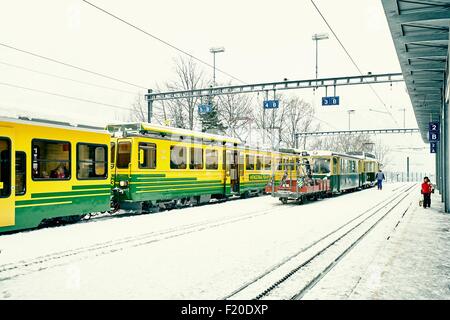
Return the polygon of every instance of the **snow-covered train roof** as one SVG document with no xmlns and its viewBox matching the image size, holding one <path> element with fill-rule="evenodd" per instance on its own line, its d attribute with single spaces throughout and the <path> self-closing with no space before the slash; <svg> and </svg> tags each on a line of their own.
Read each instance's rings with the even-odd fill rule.
<svg viewBox="0 0 450 320">
<path fill-rule="evenodd" d="M 107 130 L 113 133 L 119 131 L 130 133 L 153 133 L 182 136 L 188 136 L 192 137 L 205 139 L 219 141 L 223 141 L 232 143 L 241 144 L 240 140 L 236 138 L 233 138 L 220 135 L 207 133 L 184 129 L 160 125 L 155 124 L 143 123 L 121 123 L 119 124 L 112 124 L 107 126 Z"/>
<path fill-rule="evenodd" d="M 75 124 L 67 122 L 58 121 L 45 119 L 24 117 L 20 116 L 21 117 L 0 117 L 0 122 L 9 122 L 21 124 L 26 124 L 47 127 L 75 130 L 86 131 L 100 133 L 108 133 L 104 128 L 100 127 L 93 126 L 80 124 Z"/>
<path fill-rule="evenodd" d="M 315 150 L 309 152 L 310 156 L 327 156 L 327 157 L 331 156 L 335 156 L 346 157 L 356 159 L 364 159 L 364 157 L 342 153 L 332 151 L 328 150 Z"/>
</svg>

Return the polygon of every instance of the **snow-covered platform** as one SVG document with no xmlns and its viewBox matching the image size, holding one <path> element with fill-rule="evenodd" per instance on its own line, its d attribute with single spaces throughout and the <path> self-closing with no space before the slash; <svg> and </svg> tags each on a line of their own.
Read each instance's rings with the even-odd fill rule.
<svg viewBox="0 0 450 320">
<path fill-rule="evenodd" d="M 347 260 L 326 276 L 319 286 L 304 297 L 308 299 L 450 299 L 450 214 L 445 213 L 439 194 L 435 192 L 432 196 L 432 203 L 431 208 L 424 209 L 418 205 L 422 195 L 417 194 L 417 201 L 413 202 L 410 209 L 397 222 L 392 230 L 386 229 L 383 237 L 379 237 L 369 245 L 355 250 L 349 255 Z"/>
<path fill-rule="evenodd" d="M 238 200 L 148 215 L 113 217 L 104 217 L 77 224 L 0 236 L 0 299 L 225 299 L 251 299 L 257 297 L 263 299 L 287 299 L 291 298 L 320 299 L 449 298 L 450 217 L 440 211 L 440 203 L 435 194 L 431 209 L 424 209 L 418 206 L 420 194 L 418 184 L 386 184 L 383 190 L 370 189 L 299 205 L 293 204 L 282 205 L 278 200 L 269 196 Z"/>
</svg>

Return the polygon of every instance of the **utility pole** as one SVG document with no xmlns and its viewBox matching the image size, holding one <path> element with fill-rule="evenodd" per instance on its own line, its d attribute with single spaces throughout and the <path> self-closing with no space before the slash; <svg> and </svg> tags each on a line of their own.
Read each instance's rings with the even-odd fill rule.
<svg viewBox="0 0 450 320">
<path fill-rule="evenodd" d="M 315 41 L 315 47 L 316 53 L 315 57 L 316 63 L 315 68 L 316 86 L 317 84 L 318 74 L 318 41 L 321 40 L 329 39 L 329 37 L 327 33 L 321 33 L 317 34 L 314 34 L 311 39 Z M 317 85 L 316 87 L 315 90 L 317 89 Z"/>
<path fill-rule="evenodd" d="M 406 120 L 405 122 L 406 118 L 406 108 L 401 108 L 403 109 L 398 109 L 399 111 L 403 111 L 403 128 L 406 128 Z"/>
<path fill-rule="evenodd" d="M 151 99 L 149 99 L 147 100 L 148 104 L 148 123 L 151 123 L 153 108 L 153 100 Z M 148 89 L 148 94 L 151 94 L 153 90 L 152 89 Z"/>
<path fill-rule="evenodd" d="M 409 178 L 410 174 L 410 166 L 409 155 L 407 158 L 407 169 L 406 167 L 407 171 L 407 182 L 411 181 L 410 180 Z"/>
<path fill-rule="evenodd" d="M 223 47 L 212 47 L 211 49 L 210 47 L 210 52 L 213 53 L 213 85 L 215 88 L 216 84 L 216 59 L 215 57 L 216 53 L 224 52 L 225 50 L 225 48 Z"/>
<path fill-rule="evenodd" d="M 350 132 L 351 128 L 351 124 L 350 119 L 351 114 L 355 112 L 356 111 L 352 109 L 347 111 L 348 115 L 348 129 Z"/>
</svg>

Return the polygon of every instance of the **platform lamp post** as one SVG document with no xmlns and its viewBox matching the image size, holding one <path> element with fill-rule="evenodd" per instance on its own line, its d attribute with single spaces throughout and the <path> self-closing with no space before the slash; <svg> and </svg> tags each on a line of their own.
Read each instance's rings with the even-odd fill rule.
<svg viewBox="0 0 450 320">
<path fill-rule="evenodd" d="M 220 53 L 225 51 L 225 48 L 223 47 L 214 47 L 210 48 L 210 51 L 213 55 L 213 86 L 217 85 L 216 84 L 216 59 L 215 57 L 216 53 Z"/>
<path fill-rule="evenodd" d="M 398 109 L 398 110 L 403 112 L 403 128 L 406 128 L 406 120 L 405 122 L 406 118 L 406 108 L 400 108 L 402 109 Z"/>
<path fill-rule="evenodd" d="M 316 64 L 315 65 L 315 69 L 316 85 L 317 85 L 318 74 L 318 41 L 323 40 L 329 39 L 329 35 L 326 33 L 317 33 L 312 36 L 312 40 L 315 41 L 315 49 L 316 53 L 315 56 L 315 60 Z M 316 86 L 315 90 L 317 89 L 317 86 Z"/>
<path fill-rule="evenodd" d="M 351 119 L 350 121 L 351 114 L 355 113 L 357 111 L 353 109 L 350 110 L 347 110 L 348 116 L 348 129 L 350 132 L 351 128 Z"/>
</svg>

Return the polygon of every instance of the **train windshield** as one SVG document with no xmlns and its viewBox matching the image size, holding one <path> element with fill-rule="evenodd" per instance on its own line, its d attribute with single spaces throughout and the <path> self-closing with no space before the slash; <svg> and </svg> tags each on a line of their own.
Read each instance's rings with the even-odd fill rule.
<svg viewBox="0 0 450 320">
<path fill-rule="evenodd" d="M 325 159 L 319 158 L 314 160 L 313 172 L 317 174 L 326 174 L 330 173 L 330 159 Z"/>
</svg>

